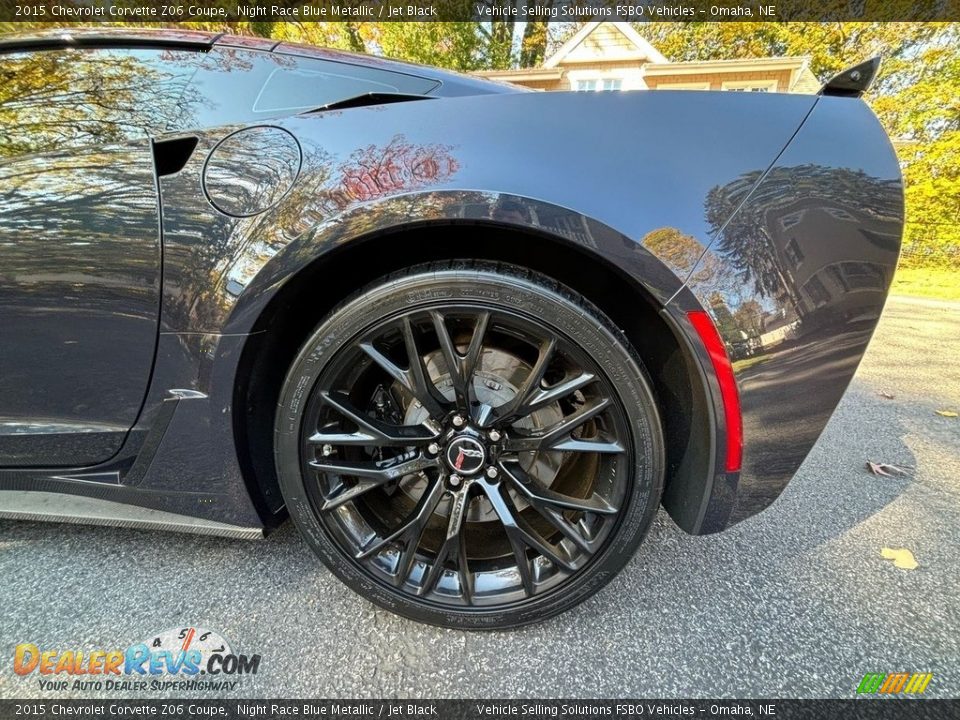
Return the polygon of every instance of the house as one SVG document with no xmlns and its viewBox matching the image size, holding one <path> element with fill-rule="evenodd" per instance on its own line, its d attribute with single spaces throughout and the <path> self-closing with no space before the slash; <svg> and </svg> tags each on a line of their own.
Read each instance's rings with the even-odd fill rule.
<svg viewBox="0 0 960 720">
<path fill-rule="evenodd" d="M 482 71 L 477 74 L 487 78 L 510 82 L 533 89 L 556 91 L 605 91 L 648 89 L 710 90 L 797 93 L 816 93 L 821 85 L 808 67 L 809 57 L 787 57 L 688 62 L 670 62 L 627 22 L 593 22 L 587 23 L 538 68 L 510 70 Z"/>
</svg>

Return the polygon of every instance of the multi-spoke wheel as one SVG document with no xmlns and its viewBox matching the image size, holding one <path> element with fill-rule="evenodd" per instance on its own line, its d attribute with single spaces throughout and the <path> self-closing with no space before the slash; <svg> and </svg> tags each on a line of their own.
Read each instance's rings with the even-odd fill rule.
<svg viewBox="0 0 960 720">
<path fill-rule="evenodd" d="M 656 408 L 639 361 L 614 325 L 588 302 L 548 280 L 508 267 L 462 262 L 441 269 L 420 267 L 373 285 L 331 314 L 306 343 L 285 381 L 277 417 L 276 450 L 281 487 L 293 518 L 325 563 L 357 592 L 392 610 L 427 622 L 460 627 L 507 627 L 532 622 L 560 612 L 595 592 L 624 565 L 648 528 L 660 500 L 663 448 Z"/>
</svg>

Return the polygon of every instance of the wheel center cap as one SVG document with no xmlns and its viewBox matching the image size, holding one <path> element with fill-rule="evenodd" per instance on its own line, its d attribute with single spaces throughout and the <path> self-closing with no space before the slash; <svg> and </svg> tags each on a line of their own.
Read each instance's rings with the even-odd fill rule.
<svg viewBox="0 0 960 720">
<path fill-rule="evenodd" d="M 445 455 L 446 461 L 453 472 L 463 475 L 471 475 L 477 473 L 484 467 L 486 460 L 486 452 L 482 444 L 474 438 L 467 436 L 454 437 L 447 447 Z"/>
</svg>

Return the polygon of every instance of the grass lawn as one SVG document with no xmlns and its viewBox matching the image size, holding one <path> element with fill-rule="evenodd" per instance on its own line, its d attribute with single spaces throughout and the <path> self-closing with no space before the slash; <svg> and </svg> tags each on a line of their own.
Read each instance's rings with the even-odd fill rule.
<svg viewBox="0 0 960 720">
<path fill-rule="evenodd" d="M 960 300 L 960 271 L 943 269 L 919 269 L 899 268 L 895 274 L 891 290 L 892 294 L 949 300 Z"/>
<path fill-rule="evenodd" d="M 742 371 L 765 360 L 769 357 L 769 353 L 756 356 L 735 361 L 732 363 L 732 367 L 735 372 Z"/>
</svg>

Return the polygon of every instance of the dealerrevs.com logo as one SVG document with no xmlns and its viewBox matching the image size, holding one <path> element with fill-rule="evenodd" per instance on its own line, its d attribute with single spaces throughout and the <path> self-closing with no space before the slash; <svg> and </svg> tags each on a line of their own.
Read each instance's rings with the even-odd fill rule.
<svg viewBox="0 0 960 720">
<path fill-rule="evenodd" d="M 234 653 L 228 642 L 218 633 L 198 627 L 186 627 L 166 631 L 123 649 L 77 649 L 41 648 L 33 643 L 19 643 L 14 650 L 14 672 L 21 677 L 36 677 L 42 691 L 84 690 L 95 691 L 198 690 L 233 691 L 241 684 L 237 676 L 254 675 L 259 671 L 261 658 L 259 654 L 246 655 Z"/>
</svg>

